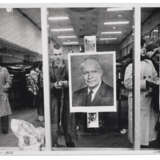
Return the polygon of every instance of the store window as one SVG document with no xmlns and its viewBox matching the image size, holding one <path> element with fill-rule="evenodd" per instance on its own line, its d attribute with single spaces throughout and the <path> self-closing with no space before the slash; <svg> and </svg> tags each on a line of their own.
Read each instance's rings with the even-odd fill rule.
<svg viewBox="0 0 160 160">
<path fill-rule="evenodd" d="M 0 117 L 0 147 L 11 148 L 11 147 L 16 148 L 25 149 L 33 147 L 33 143 L 37 143 L 37 148 L 35 149 L 41 150 L 41 144 L 38 145 L 38 135 L 41 131 L 44 139 L 44 115 L 43 92 L 43 77 L 42 68 L 43 64 L 42 59 L 41 34 L 41 17 L 40 8 L 0 8 L 0 50 Z M 42 142 L 44 147 L 44 141 L 43 142 Z"/>
<path fill-rule="evenodd" d="M 153 83 L 149 80 L 147 80 L 148 85 L 148 89 L 143 92 L 145 94 L 150 93 L 150 96 L 147 96 L 146 98 L 142 96 L 141 99 L 141 125 L 145 125 L 147 127 L 141 129 L 141 148 L 159 148 L 158 136 L 159 134 L 158 128 L 156 127 L 158 123 L 159 105 L 159 83 L 156 82 L 159 78 L 159 24 L 160 22 L 158 17 L 160 16 L 159 8 L 142 8 L 141 11 L 141 23 L 143 42 L 145 43 L 144 54 L 146 56 L 141 57 L 141 75 L 146 76 L 145 69 L 147 72 L 147 74 L 151 75 L 151 79 L 153 79 Z M 149 101 L 146 103 L 149 105 L 145 105 L 145 100 Z M 146 66 L 146 62 L 148 63 Z M 145 111 L 145 115 L 144 117 L 144 113 Z M 142 78 L 141 81 L 142 83 Z M 142 90 L 141 93 L 142 95 Z"/>
<path fill-rule="evenodd" d="M 131 107 L 129 112 L 129 106 L 128 98 L 129 90 L 124 83 L 126 68 L 129 64 L 133 63 L 134 45 L 134 39 L 132 34 L 134 23 L 133 14 L 134 16 L 134 10 L 130 8 L 124 10 L 121 8 L 111 8 L 50 8 L 47 10 L 48 14 L 47 18 L 48 24 L 48 46 L 50 82 L 50 99 L 51 123 L 52 147 L 56 148 L 71 147 L 84 147 L 123 148 L 132 148 L 134 143 L 133 137 L 134 127 L 130 127 L 133 125 L 133 114 L 128 114 L 134 112 Z M 87 75 L 92 69 L 95 70 L 95 74 L 99 75 L 99 80 L 92 79 L 91 81 L 86 79 Z M 94 96 L 92 97 L 89 104 L 87 90 L 95 89 L 93 85 L 97 83 L 97 89 Z M 101 86 L 102 82 L 108 87 L 109 93 L 106 93 L 105 89 Z M 102 97 L 100 88 L 103 88 L 103 96 L 109 96 L 102 98 Z M 96 102 L 96 98 L 100 98 L 100 102 Z M 88 70 L 85 75 L 83 70 Z M 133 89 L 133 84 L 131 81 L 131 86 Z M 130 134 L 130 138 L 128 138 L 128 133 Z"/>
<path fill-rule="evenodd" d="M 9 37 L 13 39 L 7 39 L 10 30 L 3 32 L 3 30 L 8 24 L 3 23 L 0 28 L 0 32 L 2 39 L 0 39 L 0 56 L 0 61 L 8 69 L 9 73 L 22 67 L 29 70 L 30 66 L 38 64 L 42 64 L 43 57 L 43 90 L 45 94 L 44 109 L 41 119 L 38 120 L 37 109 L 33 107 L 28 114 L 29 118 L 28 122 L 37 127 L 41 126 L 43 131 L 43 141 L 45 132 L 45 146 L 49 151 L 54 148 L 54 150 L 73 147 L 74 148 L 123 148 L 127 149 L 134 148 L 136 149 L 149 147 L 156 148 L 159 144 L 151 144 L 149 139 L 147 143 L 142 143 L 143 133 L 147 134 L 143 128 L 142 118 L 146 123 L 141 102 L 142 93 L 145 93 L 142 87 L 141 78 L 146 79 L 145 75 L 142 76 L 142 67 L 140 71 L 141 64 L 145 58 L 140 55 L 141 51 L 155 51 L 155 56 L 146 58 L 147 62 L 153 61 L 152 69 L 153 67 L 157 73 L 157 77 L 153 80 L 158 80 L 159 70 L 159 53 L 159 21 L 157 20 L 159 16 L 158 8 L 144 8 L 140 11 L 140 7 L 130 8 L 112 7 L 82 8 L 75 7 L 73 8 L 53 8 L 48 8 L 42 7 L 40 13 L 40 9 L 33 8 L 17 9 L 7 9 L 8 14 L 5 9 L 0 9 L 0 16 L 4 17 L 16 18 L 20 16 L 24 22 L 21 26 L 26 26 L 25 23 L 32 22 L 26 18 L 30 15 L 36 23 L 32 24 L 30 32 L 24 32 L 19 35 L 19 30 Z M 9 91 L 9 99 L 11 107 L 23 102 L 26 106 L 30 101 L 25 102 L 17 96 L 26 96 L 25 93 L 19 93 L 19 87 L 15 87 L 15 91 L 17 95 L 12 93 L 12 90 Z M 147 80 L 146 85 L 147 94 L 142 98 L 146 98 L 156 95 L 155 101 L 150 99 L 149 102 L 157 102 L 157 91 L 153 94 L 152 89 L 153 82 Z M 24 115 L 25 111 L 24 108 L 19 108 L 20 114 L 11 115 L 12 118 L 17 118 L 21 120 L 26 120 Z M 0 145 L 5 146 L 12 146 L 9 143 L 1 144 L 6 135 L 0 134 Z M 32 41 L 22 39 L 27 37 L 28 33 L 32 33 Z M 14 37 L 20 36 L 21 40 L 14 41 L 17 44 L 12 44 Z M 140 13 L 142 20 L 142 34 L 140 34 Z M 157 121 L 153 121 L 155 122 L 150 131 L 154 131 Z M 41 48 L 41 31 L 42 33 L 42 51 Z M 150 73 L 146 66 L 143 69 L 147 69 L 146 73 Z M 44 100 L 42 95 L 39 102 Z M 154 18 L 156 23 L 151 23 Z M 11 137 L 15 134 L 12 130 Z M 142 39 L 146 39 L 145 44 Z M 14 76 L 10 75 L 15 81 Z M 10 24 L 14 21 L 8 21 Z M 43 50 L 43 56 L 40 54 Z M 15 101 L 16 97 L 20 99 Z M 42 29 L 41 24 L 40 18 L 42 21 Z M 38 35 L 35 39 L 34 35 Z M 13 66 L 9 63 L 13 62 Z M 43 149 L 42 145 L 39 149 Z M 18 146 L 16 141 L 16 147 Z M 147 25 L 152 24 L 152 26 Z"/>
</svg>

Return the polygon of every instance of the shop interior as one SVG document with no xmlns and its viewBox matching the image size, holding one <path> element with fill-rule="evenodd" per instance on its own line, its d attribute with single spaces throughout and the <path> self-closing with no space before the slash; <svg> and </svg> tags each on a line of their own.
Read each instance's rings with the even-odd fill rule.
<svg viewBox="0 0 160 160">
<path fill-rule="evenodd" d="M 100 128 L 88 129 L 86 127 L 86 113 L 76 113 L 76 117 L 77 121 L 80 121 L 77 126 L 78 136 L 76 147 L 94 147 L 117 148 L 133 148 L 133 144 L 129 142 L 127 133 L 128 125 L 128 93 L 123 84 L 125 68 L 129 63 L 133 61 L 134 43 L 134 11 L 132 7 L 125 10 L 114 8 L 48 8 L 48 27 L 49 45 L 48 43 L 50 61 L 52 61 L 53 50 L 62 47 L 65 60 L 67 60 L 67 54 L 70 53 L 84 52 L 84 37 L 95 35 L 97 42 L 97 51 L 116 51 L 116 64 L 117 112 L 110 112 L 104 113 L 104 123 Z M 1 65 L 7 68 L 12 79 L 12 85 L 9 91 L 9 101 L 11 106 L 12 112 L 10 119 L 14 118 L 28 121 L 35 125 L 44 125 L 44 118 L 41 122 L 38 118 L 37 108 L 34 104 L 33 94 L 28 89 L 26 78 L 26 74 L 29 74 L 32 69 L 36 66 L 42 65 L 42 53 L 41 30 L 41 22 L 40 9 L 34 8 L 26 9 L 28 8 L 1 8 L 0 11 L 0 59 Z M 156 8 L 143 8 L 141 11 L 141 22 L 142 36 L 149 41 L 158 41 L 160 33 L 159 20 L 160 11 Z M 0 131 L 0 147 L 17 147 L 17 139 L 10 129 L 8 134 L 4 134 Z M 53 17 L 68 17 L 60 20 Z M 64 31 L 63 28 L 70 28 L 69 31 Z M 63 139 L 61 143 L 65 145 Z M 60 29 L 60 31 L 56 31 L 56 29 Z"/>
<path fill-rule="evenodd" d="M 132 8 L 125 9 L 113 8 L 52 8 L 48 9 L 48 19 L 49 31 L 48 33 L 50 38 L 49 45 L 49 54 L 51 62 L 54 49 L 63 48 L 64 59 L 68 59 L 67 58 L 68 53 L 74 53 L 85 52 L 84 48 L 84 37 L 96 35 L 96 42 L 97 52 L 110 51 L 116 51 L 116 68 L 117 102 L 117 112 L 109 112 L 104 113 L 103 119 L 104 123 L 100 128 L 95 128 L 89 129 L 86 127 L 87 123 L 86 117 L 86 113 L 76 113 L 75 116 L 79 126 L 78 135 L 78 139 L 76 147 L 89 147 L 126 148 L 133 148 L 132 144 L 128 140 L 127 134 L 128 118 L 128 111 L 127 92 L 123 84 L 124 74 L 125 68 L 128 63 L 132 61 L 132 57 L 134 44 L 134 12 Z"/>
<path fill-rule="evenodd" d="M 9 101 L 12 112 L 9 116 L 9 123 L 11 124 L 11 119 L 18 119 L 27 121 L 36 125 L 40 124 L 39 123 L 37 109 L 35 100 L 36 92 L 35 94 L 29 80 L 31 73 L 35 73 L 34 71 L 36 67 L 42 66 L 41 35 L 41 28 L 40 9 L 14 8 L 0 8 L 0 20 L 1 18 L 0 27 L 0 60 L 1 66 L 6 67 L 10 75 L 11 81 L 11 86 L 8 92 Z M 0 147 L 14 147 L 18 146 L 18 140 L 16 136 L 12 133 L 11 127 L 9 127 L 9 132 L 4 134 L 0 131 Z M 0 130 L 2 127 L 2 123 L 0 123 Z"/>
<path fill-rule="evenodd" d="M 49 8 L 48 11 L 49 38 L 49 54 L 51 62 L 52 60 L 52 55 L 54 52 L 54 48 L 63 48 L 64 57 L 67 61 L 67 54 L 72 53 L 85 52 L 84 40 L 85 36 L 96 36 L 96 46 L 97 52 L 106 51 L 116 51 L 116 82 L 117 94 L 116 98 L 117 102 L 117 112 L 108 112 L 104 113 L 102 125 L 98 128 L 93 128 L 91 129 L 87 128 L 87 113 L 75 113 L 76 121 L 78 124 L 78 139 L 75 147 L 95 147 L 118 148 L 133 148 L 133 144 L 130 143 L 128 137 L 128 127 L 129 119 L 132 119 L 133 126 L 135 121 L 133 112 L 132 117 L 128 117 L 128 92 L 124 85 L 124 78 L 125 70 L 129 63 L 133 63 L 134 49 L 134 10 L 131 8 L 124 9 L 118 8 Z M 147 44 L 154 42 L 158 43 L 159 35 L 159 9 L 155 8 L 143 8 L 141 11 L 141 28 L 142 38 L 145 39 Z M 150 145 L 150 148 L 157 148 L 159 145 L 156 140 L 156 143 Z M 155 56 L 154 58 L 156 63 L 158 64 L 159 57 Z M 62 146 L 65 146 L 65 142 L 62 142 Z M 141 148 L 146 147 L 142 145 Z M 134 135 L 134 129 L 133 132 Z"/>
</svg>

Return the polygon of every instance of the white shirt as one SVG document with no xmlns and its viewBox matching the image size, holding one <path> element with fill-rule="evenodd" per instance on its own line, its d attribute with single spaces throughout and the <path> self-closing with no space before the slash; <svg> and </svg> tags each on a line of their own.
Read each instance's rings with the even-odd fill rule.
<svg viewBox="0 0 160 160">
<path fill-rule="evenodd" d="M 92 90 L 93 93 L 92 94 L 91 101 L 93 101 L 97 92 L 100 87 L 102 82 L 100 82 L 97 87 L 96 87 L 93 89 Z M 91 89 L 89 87 L 88 90 L 88 95 L 90 93 Z"/>
</svg>

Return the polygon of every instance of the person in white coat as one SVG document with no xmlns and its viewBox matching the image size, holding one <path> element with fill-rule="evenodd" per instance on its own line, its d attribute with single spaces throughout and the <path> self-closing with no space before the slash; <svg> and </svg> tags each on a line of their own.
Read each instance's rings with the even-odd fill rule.
<svg viewBox="0 0 160 160">
<path fill-rule="evenodd" d="M 141 52 L 141 58 L 142 56 L 141 62 L 141 66 L 140 85 L 140 97 L 141 95 L 140 102 L 140 144 L 143 146 L 149 146 L 149 143 L 152 141 L 156 140 L 157 136 L 156 130 L 155 129 L 155 125 L 157 121 L 157 113 L 155 113 L 151 106 L 151 100 L 152 98 L 150 94 L 151 90 L 149 90 L 146 84 L 147 81 L 152 81 L 157 77 L 157 73 L 152 62 L 149 58 L 142 58 L 146 56 L 145 55 L 146 50 L 145 49 L 145 44 L 146 43 L 142 42 L 141 47 L 142 47 Z M 128 114 L 128 121 L 129 119 L 128 126 L 128 136 L 131 143 L 133 143 L 133 105 L 132 100 L 133 102 L 132 91 L 133 86 L 132 81 L 132 67 L 133 67 L 131 62 L 126 68 L 125 73 L 124 80 L 124 84 L 126 88 L 127 88 L 129 92 L 128 99 L 128 107 L 129 105 Z"/>
</svg>

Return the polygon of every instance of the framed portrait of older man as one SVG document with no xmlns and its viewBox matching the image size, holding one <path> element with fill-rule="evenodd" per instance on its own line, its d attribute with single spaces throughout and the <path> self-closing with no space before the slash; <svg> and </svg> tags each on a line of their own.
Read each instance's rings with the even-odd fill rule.
<svg viewBox="0 0 160 160">
<path fill-rule="evenodd" d="M 70 86 L 69 90 L 70 98 L 70 112 L 116 112 L 116 63 L 115 56 L 116 52 L 114 51 L 110 51 L 112 52 L 96 52 L 88 53 L 90 52 L 84 53 L 74 53 L 68 54 L 69 63 L 69 80 Z"/>
</svg>

